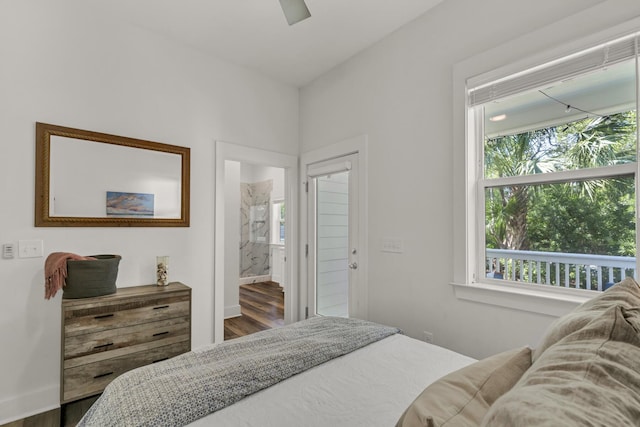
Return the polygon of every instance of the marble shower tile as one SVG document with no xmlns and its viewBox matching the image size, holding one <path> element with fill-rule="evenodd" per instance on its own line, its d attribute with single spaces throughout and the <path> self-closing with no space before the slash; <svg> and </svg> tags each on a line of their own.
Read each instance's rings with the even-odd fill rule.
<svg viewBox="0 0 640 427">
<path fill-rule="evenodd" d="M 248 277 L 256 275 L 269 275 L 270 207 L 271 194 L 273 187 L 272 179 L 263 182 L 253 183 L 241 183 L 241 204 L 240 257 L 240 277 Z"/>
</svg>

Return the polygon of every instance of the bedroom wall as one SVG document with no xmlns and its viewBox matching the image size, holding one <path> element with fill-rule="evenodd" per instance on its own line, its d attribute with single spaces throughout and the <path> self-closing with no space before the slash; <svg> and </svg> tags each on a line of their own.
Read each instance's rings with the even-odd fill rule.
<svg viewBox="0 0 640 427">
<path fill-rule="evenodd" d="M 0 14 L 0 144 L 0 185 L 2 200 L 0 227 L 0 243 L 15 243 L 23 239 L 43 239 L 45 256 L 54 251 L 68 251 L 82 254 L 115 253 L 122 255 L 117 285 L 121 287 L 153 283 L 155 255 L 171 255 L 170 279 L 184 282 L 193 288 L 193 347 L 210 342 L 213 336 L 214 140 L 223 140 L 294 155 L 298 153 L 298 90 L 237 66 L 205 56 L 189 48 L 124 24 L 111 17 L 93 16 L 81 0 L 3 0 Z M 34 191 L 34 143 L 37 121 L 191 147 L 191 226 L 187 228 L 37 228 L 33 227 Z M 44 300 L 43 273 L 44 258 L 17 259 L 0 259 L 3 295 L 0 299 L 0 336 L 3 340 L 0 361 L 0 424 L 59 406 L 60 293 L 52 300 Z"/>
<path fill-rule="evenodd" d="M 241 218 L 240 214 L 241 198 L 240 188 L 241 178 L 241 162 L 226 160 L 225 165 L 225 230 L 230 231 L 225 233 L 224 237 L 225 241 L 225 248 L 230 248 L 225 253 L 225 265 L 224 270 L 225 278 L 224 282 L 225 286 L 224 296 L 225 306 L 225 318 L 241 316 L 241 308 L 239 302 L 239 290 L 238 286 L 239 278 L 240 253 L 237 249 L 240 245 L 240 240 Z"/>
<path fill-rule="evenodd" d="M 356 135 L 367 134 L 369 143 L 369 231 L 369 316 L 371 320 L 401 327 L 408 335 L 421 339 L 424 331 L 432 332 L 435 343 L 478 358 L 516 346 L 536 344 L 554 317 L 457 299 L 450 284 L 455 277 L 464 276 L 464 197 L 453 181 L 464 182 L 464 139 L 453 140 L 453 71 L 456 64 L 473 56 L 479 72 L 485 72 L 540 51 L 628 20 L 640 14 L 640 3 L 631 0 L 587 1 L 580 0 L 523 2 L 459 0 L 447 0 L 430 12 L 332 70 L 300 91 L 301 153 L 313 150 Z M 398 239 L 404 242 L 404 254 L 382 253 L 382 239 Z M 463 112 L 457 112 L 455 117 L 462 117 L 455 125 L 464 126 Z M 458 238 L 454 247 L 454 230 Z"/>
</svg>

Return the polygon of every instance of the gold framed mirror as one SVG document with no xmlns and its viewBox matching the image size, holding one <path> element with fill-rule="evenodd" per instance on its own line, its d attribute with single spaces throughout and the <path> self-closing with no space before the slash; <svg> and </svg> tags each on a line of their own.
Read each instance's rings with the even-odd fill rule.
<svg viewBox="0 0 640 427">
<path fill-rule="evenodd" d="M 189 227 L 190 188 L 190 148 L 37 122 L 36 129 L 35 227 Z"/>
</svg>

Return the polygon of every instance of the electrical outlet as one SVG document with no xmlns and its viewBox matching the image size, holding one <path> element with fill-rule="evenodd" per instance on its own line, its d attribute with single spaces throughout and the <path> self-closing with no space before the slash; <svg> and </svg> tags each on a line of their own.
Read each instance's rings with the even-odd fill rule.
<svg viewBox="0 0 640 427">
<path fill-rule="evenodd" d="M 427 343 L 433 343 L 433 332 L 423 331 L 423 340 Z"/>
</svg>

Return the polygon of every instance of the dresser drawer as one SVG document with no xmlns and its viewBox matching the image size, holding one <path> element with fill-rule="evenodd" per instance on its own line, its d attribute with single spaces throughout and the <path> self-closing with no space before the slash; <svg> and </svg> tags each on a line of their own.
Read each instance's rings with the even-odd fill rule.
<svg viewBox="0 0 640 427">
<path fill-rule="evenodd" d="M 101 393 L 108 384 L 118 376 L 132 369 L 170 358 L 189 351 L 191 346 L 191 289 L 182 283 L 174 282 L 166 286 L 148 285 L 118 288 L 116 294 L 79 299 L 62 299 L 62 328 L 60 400 L 64 404 Z"/>
<path fill-rule="evenodd" d="M 138 299 L 82 308 L 75 308 L 64 312 L 64 336 L 68 337 L 138 324 L 177 317 L 190 316 L 190 296 L 186 294 L 153 298 Z"/>
<path fill-rule="evenodd" d="M 112 358 L 63 370 L 63 382 L 62 403 L 64 403 L 99 393 L 116 377 L 132 369 L 171 358 L 190 350 L 190 341 L 185 341 L 150 349 Z"/>
<path fill-rule="evenodd" d="M 110 351 L 140 344 L 170 339 L 177 336 L 190 334 L 190 320 L 188 316 L 174 318 L 139 324 L 132 326 L 106 330 L 67 337 L 64 342 L 64 360 L 103 352 L 107 358 Z"/>
</svg>

